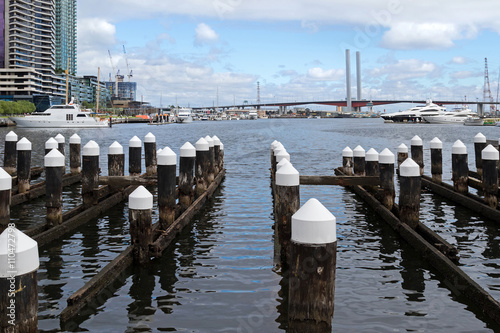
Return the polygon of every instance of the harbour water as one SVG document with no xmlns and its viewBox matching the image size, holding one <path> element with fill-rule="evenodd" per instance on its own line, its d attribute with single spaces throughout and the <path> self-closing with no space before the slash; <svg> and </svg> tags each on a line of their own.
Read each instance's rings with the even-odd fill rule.
<svg viewBox="0 0 500 333">
<path fill-rule="evenodd" d="M 499 139 L 499 127 L 471 127 L 458 125 L 386 124 L 380 119 L 262 119 L 254 121 L 198 122 L 160 126 L 140 124 L 124 124 L 105 129 L 62 130 L 0 129 L 0 138 L 12 130 L 21 138 L 25 136 L 33 143 L 32 166 L 42 166 L 44 145 L 47 139 L 60 133 L 68 140 L 76 132 L 82 139 L 82 146 L 93 139 L 101 146 L 100 165 L 103 175 L 107 175 L 107 149 L 116 139 L 128 152 L 128 142 L 134 134 L 142 140 L 149 131 L 156 136 L 157 148 L 168 146 L 178 153 L 179 147 L 187 141 L 193 143 L 201 136 L 216 135 L 224 142 L 226 178 L 211 203 L 164 253 L 163 257 L 145 268 L 132 267 L 93 304 L 94 309 L 87 309 L 73 322 L 60 326 L 58 315 L 66 305 L 66 299 L 129 245 L 127 204 L 123 203 L 58 241 L 40 249 L 39 290 L 39 332 L 99 332 L 287 332 L 287 281 L 274 266 L 272 200 L 269 176 L 271 142 L 276 139 L 282 142 L 290 154 L 293 165 L 303 175 L 333 175 L 334 168 L 342 164 L 341 152 L 344 146 L 395 150 L 401 142 L 409 146 L 412 137 L 417 134 L 424 140 L 426 175 L 430 168 L 429 140 L 437 136 L 443 141 L 443 181 L 451 182 L 451 146 L 456 139 L 462 140 L 468 148 L 470 169 L 475 169 L 473 158 L 473 138 L 480 131 L 489 139 Z M 301 204 L 314 196 L 336 216 L 338 243 L 335 307 L 332 332 L 492 332 L 500 329 L 463 296 L 450 290 L 446 278 L 440 275 L 355 195 L 341 186 L 301 186 Z M 500 300 L 500 234 L 496 223 L 485 219 L 438 196 L 424 192 L 422 196 L 421 221 L 459 248 L 460 267 L 495 298 Z M 12 208 L 12 220 L 22 230 L 41 222 L 45 215 L 44 198 Z M 78 185 L 64 191 L 64 211 L 81 203 Z"/>
</svg>

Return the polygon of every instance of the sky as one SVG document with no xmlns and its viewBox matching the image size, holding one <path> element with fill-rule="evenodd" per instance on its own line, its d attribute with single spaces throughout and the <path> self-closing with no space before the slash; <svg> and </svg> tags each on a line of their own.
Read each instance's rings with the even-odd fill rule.
<svg viewBox="0 0 500 333">
<path fill-rule="evenodd" d="M 346 49 L 350 49 L 352 96 L 356 96 L 356 51 L 361 53 L 362 99 L 447 100 L 472 101 L 483 100 L 485 81 L 485 57 L 488 62 L 490 88 L 493 101 L 497 101 L 500 63 L 500 1 L 492 0 L 467 1 L 463 0 L 420 1 L 392 0 L 165 0 L 78 0 L 78 75 L 96 75 L 100 67 L 100 78 L 107 81 L 115 66 L 123 76 L 133 71 L 131 80 L 137 82 L 137 98 L 156 106 L 177 105 L 190 107 L 257 103 L 257 81 L 260 87 L 261 103 L 346 99 Z M 317 106 L 317 110 L 333 108 Z"/>
</svg>

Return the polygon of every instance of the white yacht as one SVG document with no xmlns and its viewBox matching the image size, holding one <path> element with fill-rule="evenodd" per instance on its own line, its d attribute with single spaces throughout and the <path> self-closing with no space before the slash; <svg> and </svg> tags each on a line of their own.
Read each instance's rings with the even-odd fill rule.
<svg viewBox="0 0 500 333">
<path fill-rule="evenodd" d="M 477 118 L 477 113 L 473 112 L 469 109 L 460 109 L 457 111 L 453 111 L 438 115 L 433 115 L 423 116 L 424 121 L 434 124 L 464 124 L 464 122 L 468 117 L 472 117 L 476 116 Z"/>
<path fill-rule="evenodd" d="M 108 127 L 109 123 L 108 119 L 102 119 L 97 116 L 92 115 L 91 111 L 81 110 L 79 105 L 73 103 L 73 101 L 68 104 L 62 105 L 55 105 L 42 112 L 34 112 L 25 116 L 9 117 L 18 127 L 33 128 L 85 128 Z"/>
<path fill-rule="evenodd" d="M 248 115 L 248 119 L 254 120 L 258 119 L 258 114 L 257 110 L 250 110 Z"/>
<path fill-rule="evenodd" d="M 392 113 L 382 114 L 381 118 L 388 122 L 390 121 L 395 122 L 421 122 L 425 116 L 432 116 L 444 114 L 446 112 L 446 108 L 433 103 L 432 104 L 432 100 L 427 100 L 426 105 L 414 107 L 407 110 Z"/>
<path fill-rule="evenodd" d="M 192 114 L 192 110 L 190 108 L 186 108 L 185 107 L 181 108 L 177 108 L 176 110 L 176 114 L 175 121 L 177 123 L 191 123 L 193 120 Z"/>
</svg>

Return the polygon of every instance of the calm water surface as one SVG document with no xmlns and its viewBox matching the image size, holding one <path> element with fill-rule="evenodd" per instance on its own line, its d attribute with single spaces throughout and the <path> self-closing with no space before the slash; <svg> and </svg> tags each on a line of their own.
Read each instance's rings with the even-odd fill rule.
<svg viewBox="0 0 500 333">
<path fill-rule="evenodd" d="M 287 327 L 287 282 L 273 266 L 272 200 L 269 179 L 269 155 L 271 142 L 276 139 L 284 144 L 296 169 L 303 175 L 328 175 L 341 164 L 341 152 L 344 146 L 395 150 L 401 142 L 409 146 L 412 137 L 417 134 L 424 140 L 426 166 L 430 165 L 429 141 L 437 135 L 443 142 L 443 179 L 449 183 L 451 176 L 451 146 L 456 139 L 462 140 L 468 148 L 470 165 L 473 170 L 473 137 L 480 131 L 489 139 L 499 139 L 500 128 L 412 124 L 384 124 L 381 119 L 304 119 L 202 122 L 153 126 L 143 124 L 117 125 L 110 129 L 62 130 L 0 129 L 0 137 L 13 130 L 21 137 L 26 136 L 33 144 L 33 165 L 43 165 L 43 150 L 46 139 L 61 133 L 68 140 L 75 132 L 82 137 L 82 146 L 92 139 L 100 145 L 102 174 L 107 175 L 107 149 L 116 139 L 128 152 L 128 142 L 135 134 L 142 140 L 149 131 L 155 135 L 158 149 L 169 145 L 176 153 L 187 140 L 194 144 L 200 136 L 217 135 L 225 145 L 226 178 L 211 203 L 164 253 L 163 257 L 147 267 L 132 267 L 88 309 L 76 320 L 61 327 L 58 316 L 66 305 L 66 299 L 129 245 L 127 202 L 120 204 L 99 218 L 91 221 L 60 240 L 40 249 L 39 290 L 39 332 L 83 331 L 96 332 L 285 332 Z M 447 288 L 447 281 L 427 263 L 352 193 L 341 187 L 301 186 L 301 204 L 315 196 L 337 217 L 338 249 L 334 323 L 333 332 L 491 332 L 500 330 L 466 299 Z M 460 267 L 496 298 L 500 300 L 500 255 L 498 226 L 435 195 L 423 193 L 421 220 L 460 249 Z M 45 216 L 44 199 L 15 207 L 12 211 L 12 219 L 22 230 L 41 222 Z M 64 189 L 65 211 L 81 203 L 79 185 Z"/>
</svg>

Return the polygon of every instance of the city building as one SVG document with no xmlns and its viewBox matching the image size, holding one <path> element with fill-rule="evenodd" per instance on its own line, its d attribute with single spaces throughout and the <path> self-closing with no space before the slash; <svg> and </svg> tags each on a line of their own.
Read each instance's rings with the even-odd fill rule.
<svg viewBox="0 0 500 333">
<path fill-rule="evenodd" d="M 76 75 L 77 71 L 77 0 L 56 0 L 55 15 L 55 48 L 56 52 L 55 57 L 55 65 L 56 73 L 63 73 L 67 70 L 69 70 L 69 74 Z"/>
</svg>

